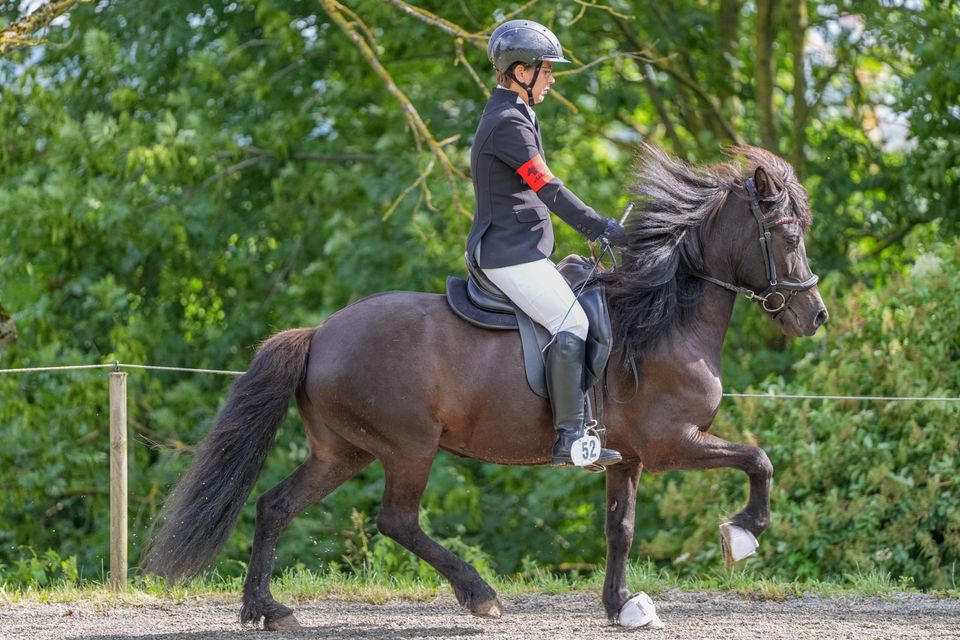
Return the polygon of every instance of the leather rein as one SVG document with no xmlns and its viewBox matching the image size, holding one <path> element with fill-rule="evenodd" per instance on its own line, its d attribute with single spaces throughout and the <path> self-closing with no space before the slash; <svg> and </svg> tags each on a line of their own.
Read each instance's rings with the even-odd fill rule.
<svg viewBox="0 0 960 640">
<path fill-rule="evenodd" d="M 759 240 L 763 259 L 766 264 L 769 287 L 762 292 L 758 293 L 751 289 L 726 282 L 704 274 L 690 274 L 759 303 L 765 311 L 773 315 L 774 319 L 778 318 L 786 309 L 789 303 L 796 294 L 810 289 L 818 284 L 819 278 L 815 273 L 802 282 L 778 281 L 774 251 L 770 229 L 791 219 L 783 219 L 767 223 L 759 204 L 760 200 L 753 177 L 747 177 L 744 185 L 749 197 L 749 207 L 758 225 L 760 235 Z M 790 295 L 784 295 L 784 290 Z"/>
</svg>

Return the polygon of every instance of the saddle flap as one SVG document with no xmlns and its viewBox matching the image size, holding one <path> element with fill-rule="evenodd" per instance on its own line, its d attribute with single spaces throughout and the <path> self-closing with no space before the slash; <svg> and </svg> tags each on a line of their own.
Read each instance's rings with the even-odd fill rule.
<svg viewBox="0 0 960 640">
<path fill-rule="evenodd" d="M 547 396 L 544 362 L 542 351 L 550 337 L 546 330 L 535 323 L 521 311 L 517 310 L 516 314 L 512 313 L 492 312 L 475 305 L 468 294 L 470 281 L 450 276 L 447 280 L 446 299 L 450 308 L 457 316 L 478 327 L 489 329 L 519 331 L 523 356 L 523 363 L 528 384 L 535 393 L 543 397 Z"/>
</svg>

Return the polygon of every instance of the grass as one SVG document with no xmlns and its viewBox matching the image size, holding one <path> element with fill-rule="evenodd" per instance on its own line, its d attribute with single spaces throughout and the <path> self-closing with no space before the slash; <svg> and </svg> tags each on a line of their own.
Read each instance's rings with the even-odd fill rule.
<svg viewBox="0 0 960 640">
<path fill-rule="evenodd" d="M 921 593 L 908 580 L 894 579 L 890 574 L 876 571 L 853 573 L 833 580 L 802 580 L 763 576 L 749 568 L 722 568 L 695 578 L 683 577 L 651 563 L 639 562 L 628 566 L 628 585 L 632 591 L 645 591 L 655 597 L 669 591 L 729 592 L 764 600 L 781 600 L 804 596 L 838 597 L 849 596 L 883 597 L 905 592 Z M 184 601 L 196 598 L 214 598 L 229 602 L 239 602 L 242 590 L 242 578 L 222 575 L 214 571 L 188 584 L 170 584 L 153 577 L 134 577 L 126 588 L 114 591 L 102 582 L 90 580 L 62 581 L 48 586 L 0 584 L 0 604 L 23 602 L 71 603 L 81 600 L 105 607 L 115 604 L 142 605 L 167 601 Z M 424 578 L 393 576 L 375 569 L 346 573 L 334 568 L 318 572 L 300 567 L 285 571 L 273 579 L 273 592 L 279 599 L 291 601 L 320 598 L 345 599 L 379 604 L 392 600 L 430 601 L 442 595 L 452 595 L 452 588 L 438 576 Z M 600 596 L 604 575 L 599 571 L 578 571 L 558 574 L 535 566 L 520 576 L 485 576 L 497 592 L 504 597 L 540 594 L 591 593 Z M 936 591 L 936 595 L 960 598 L 960 590 Z"/>
</svg>

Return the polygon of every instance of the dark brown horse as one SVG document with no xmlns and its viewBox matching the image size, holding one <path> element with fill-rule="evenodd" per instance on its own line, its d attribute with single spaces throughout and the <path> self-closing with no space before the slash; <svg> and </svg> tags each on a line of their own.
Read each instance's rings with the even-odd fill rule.
<svg viewBox="0 0 960 640">
<path fill-rule="evenodd" d="M 273 599 L 269 587 L 279 533 L 299 512 L 322 499 L 376 459 L 382 463 L 387 481 L 376 526 L 432 566 L 449 580 L 460 603 L 479 616 L 499 616 L 502 609 L 494 591 L 471 566 L 427 536 L 418 523 L 418 506 L 438 449 L 498 464 L 539 465 L 550 462 L 554 434 L 548 402 L 531 392 L 525 380 L 517 334 L 482 330 L 455 317 L 441 295 L 392 291 L 364 299 L 336 313 L 320 327 L 285 331 L 266 341 L 245 375 L 238 379 L 220 416 L 166 506 L 166 518 L 144 560 L 145 569 L 172 579 L 191 578 L 216 558 L 255 482 L 294 393 L 305 425 L 311 454 L 291 475 L 258 499 L 254 537 L 240 619 L 274 629 L 298 626 L 291 610 Z M 707 433 L 721 402 L 721 348 L 738 292 L 759 300 L 788 336 L 810 336 L 828 317 L 806 258 L 803 236 L 811 221 L 806 194 L 787 162 L 758 148 L 736 149 L 744 161 L 698 171 L 646 146 L 641 152 L 636 192 L 639 206 L 619 268 L 605 275 L 616 341 L 607 382 L 611 396 L 629 401 L 605 404 L 610 446 L 623 454 L 623 462 L 607 468 L 607 555 L 603 605 L 612 621 L 629 597 L 625 571 L 633 535 L 637 486 L 641 471 L 733 467 L 746 472 L 750 485 L 749 503 L 731 521 L 757 536 L 768 527 L 772 465 L 758 447 L 731 443 Z"/>
</svg>

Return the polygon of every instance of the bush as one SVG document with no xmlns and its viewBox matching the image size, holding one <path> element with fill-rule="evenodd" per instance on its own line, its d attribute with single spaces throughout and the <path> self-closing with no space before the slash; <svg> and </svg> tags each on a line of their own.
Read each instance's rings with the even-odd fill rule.
<svg viewBox="0 0 960 640">
<path fill-rule="evenodd" d="M 25 552 L 10 567 L 0 564 L 0 587 L 44 587 L 59 583 L 76 584 L 79 579 L 79 573 L 76 556 L 62 558 L 56 550 L 49 549 L 38 557 L 33 548 L 20 549 Z"/>
</svg>

